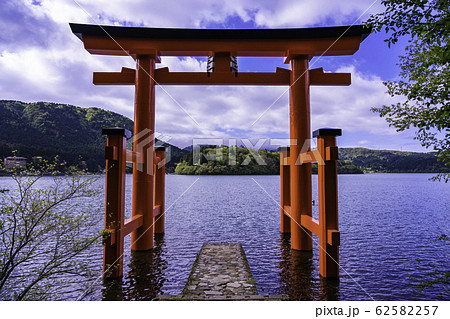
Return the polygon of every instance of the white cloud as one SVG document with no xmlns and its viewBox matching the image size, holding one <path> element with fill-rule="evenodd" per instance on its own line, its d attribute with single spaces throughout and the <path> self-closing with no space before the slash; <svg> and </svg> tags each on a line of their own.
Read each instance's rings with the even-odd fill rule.
<svg viewBox="0 0 450 319">
<path fill-rule="evenodd" d="M 365 19 L 371 14 L 379 10 L 379 6 L 372 0 L 365 1 L 357 0 L 337 1 L 317 0 L 315 1 L 279 1 L 275 7 L 269 4 L 256 12 L 255 16 L 255 20 L 258 25 L 270 27 L 279 27 L 284 26 L 288 27 L 309 26 L 320 24 L 324 25 L 330 23 L 338 25 L 345 24 L 361 23 Z"/>
<path fill-rule="evenodd" d="M 239 0 L 217 1 L 191 0 L 187 1 L 171 0 L 161 1 L 149 0 L 130 0 L 125 3 L 121 0 L 40 0 L 41 6 L 31 6 L 32 0 L 27 0 L 28 7 L 33 7 L 36 15 L 48 14 L 56 22 L 64 23 L 68 21 L 88 23 L 116 24 L 131 23 L 138 25 L 166 27 L 204 27 L 210 23 L 222 23 L 231 17 L 239 17 L 243 22 L 252 21 L 258 26 L 273 27 L 296 27 L 309 26 L 317 24 L 338 24 L 353 23 L 364 11 L 363 19 L 367 18 L 369 14 L 380 10 L 379 2 L 372 6 L 374 0 L 355 0 L 341 1 L 319 0 L 280 0 L 275 2 L 271 0 Z"/>
<path fill-rule="evenodd" d="M 51 101 L 71 104 L 85 107 L 94 106 L 114 111 L 133 118 L 134 90 L 133 86 L 93 86 L 92 81 L 92 71 L 118 71 L 122 66 L 134 67 L 134 61 L 128 57 L 92 56 L 83 49 L 82 42 L 70 32 L 68 22 L 116 24 L 129 24 L 162 27 L 204 27 L 211 23 L 226 23 L 227 19 L 236 17 L 262 27 L 298 27 L 322 24 L 326 25 L 352 23 L 373 1 L 276 1 L 252 1 L 248 0 L 218 1 L 155 1 L 131 0 L 126 2 L 107 0 L 92 1 L 84 0 L 42 0 L 39 5 L 34 5 L 32 0 L 14 1 L 5 0 L 0 3 L 0 26 L 4 31 L 0 37 L 1 50 L 0 61 L 0 98 L 27 101 Z M 156 89 L 156 129 L 173 137 L 171 141 L 184 146 L 195 137 L 287 137 L 289 132 L 288 105 L 288 94 L 285 87 L 166 87 Z M 327 127 L 341 127 L 350 132 L 363 132 L 388 136 L 394 133 L 381 118 L 369 111 L 370 107 L 377 106 L 390 102 L 380 78 L 366 75 L 350 66 L 337 71 L 352 72 L 353 84 L 349 87 L 312 87 L 311 94 L 312 128 Z M 172 71 L 205 71 L 206 61 L 193 58 L 163 57 L 160 67 L 168 66 Z M 253 125 L 251 124 L 270 106 L 269 110 Z M 370 12 L 380 9 L 373 7 Z"/>
<path fill-rule="evenodd" d="M 167 96 L 161 89 L 157 91 L 157 122 L 163 118 L 160 129 L 172 135 L 176 135 L 185 132 L 187 136 L 204 137 L 260 137 L 289 136 L 288 96 L 287 87 L 164 87 L 171 97 Z M 312 129 L 323 127 L 337 127 L 344 128 L 347 133 L 364 132 L 375 135 L 391 135 L 396 134 L 395 130 L 388 127 L 385 121 L 370 111 L 371 107 L 396 102 L 385 93 L 386 90 L 379 77 L 371 76 L 365 76 L 351 67 L 344 67 L 336 72 L 352 72 L 352 85 L 348 87 L 311 87 L 311 97 Z M 200 124 L 200 128 L 179 108 L 178 103 Z M 277 99 L 279 100 L 252 126 L 253 122 Z"/>
<path fill-rule="evenodd" d="M 385 121 L 376 114 L 370 111 L 370 107 L 376 107 L 387 104 L 391 104 L 399 101 L 399 99 L 392 99 L 386 92 L 386 87 L 382 84 L 382 80 L 378 76 L 366 75 L 358 71 L 352 66 L 348 66 L 337 69 L 336 72 L 347 72 L 352 74 L 352 84 L 348 87 L 311 87 L 311 103 L 312 123 L 313 127 L 342 127 L 351 132 L 360 131 L 365 131 L 374 134 L 395 134 L 394 128 L 389 128 Z"/>
<path fill-rule="evenodd" d="M 204 72 L 207 66 L 206 61 L 199 61 L 198 59 L 191 57 L 184 57 L 180 58 L 174 57 L 161 57 L 161 64 L 157 67 L 169 67 L 170 71 L 185 72 Z"/>
</svg>

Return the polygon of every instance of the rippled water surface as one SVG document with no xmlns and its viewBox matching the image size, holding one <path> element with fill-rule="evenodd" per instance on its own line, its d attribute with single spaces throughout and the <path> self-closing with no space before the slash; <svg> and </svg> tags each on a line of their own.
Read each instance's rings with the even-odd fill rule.
<svg viewBox="0 0 450 319">
<path fill-rule="evenodd" d="M 409 287 L 412 283 L 411 276 L 420 277 L 431 268 L 418 265 L 416 258 L 432 263 L 442 269 L 449 269 L 448 245 L 433 240 L 441 234 L 449 234 L 450 185 L 428 181 L 430 174 L 366 174 L 364 175 L 339 175 L 339 222 L 341 235 L 340 258 L 340 280 L 321 280 L 318 271 L 318 249 L 316 237 L 313 252 L 299 252 L 290 250 L 290 237 L 279 233 L 279 176 L 188 176 L 166 175 L 166 234 L 155 236 L 155 248 L 148 252 L 130 252 L 130 235 L 125 240 L 124 276 L 122 280 L 108 283 L 108 289 L 102 282 L 96 289 L 93 299 L 124 300 L 149 300 L 160 294 L 179 294 L 184 286 L 196 256 L 204 242 L 238 242 L 242 243 L 260 294 L 288 294 L 293 300 L 448 300 L 450 296 L 448 286 L 438 285 L 426 289 L 418 295 Z M 92 265 L 102 266 L 102 247 L 95 247 L 89 255 Z M 131 188 L 132 176 L 127 176 L 127 216 L 131 215 Z M 313 176 L 313 198 L 317 202 L 317 176 Z M 12 182 L 7 178 L 0 178 L 0 186 L 7 186 Z M 317 219 L 318 207 L 313 206 L 313 212 Z M 102 214 L 101 208 L 92 214 Z M 99 197 L 99 206 L 103 201 L 103 197 Z"/>
</svg>

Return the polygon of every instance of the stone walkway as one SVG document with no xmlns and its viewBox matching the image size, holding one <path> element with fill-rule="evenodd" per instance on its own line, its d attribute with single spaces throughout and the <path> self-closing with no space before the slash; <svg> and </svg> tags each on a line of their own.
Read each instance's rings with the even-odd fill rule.
<svg viewBox="0 0 450 319">
<path fill-rule="evenodd" d="M 286 298 L 282 296 L 259 295 L 246 258 L 242 245 L 238 243 L 204 243 L 194 263 L 187 282 L 181 294 L 176 296 L 163 295 L 158 297 L 158 300 L 282 300 Z"/>
</svg>

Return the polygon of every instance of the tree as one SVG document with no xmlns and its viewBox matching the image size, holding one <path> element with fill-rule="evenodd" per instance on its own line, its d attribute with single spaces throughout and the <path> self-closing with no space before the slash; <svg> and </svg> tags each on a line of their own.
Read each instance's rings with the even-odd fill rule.
<svg viewBox="0 0 450 319">
<path fill-rule="evenodd" d="M 438 160 L 450 166 L 450 111 L 449 98 L 450 68 L 450 14 L 448 0 L 385 0 L 381 2 L 386 8 L 385 12 L 373 16 L 366 22 L 376 32 L 384 31 L 390 35 L 385 41 L 390 45 L 395 43 L 402 37 L 408 37 L 409 41 L 405 55 L 399 57 L 400 75 L 400 80 L 384 82 L 391 96 L 400 96 L 404 98 L 404 102 L 380 107 L 375 107 L 371 110 L 376 112 L 399 131 L 403 131 L 412 127 L 417 128 L 415 139 L 419 140 L 424 147 L 431 148 L 437 152 Z M 449 181 L 450 173 L 443 173 L 436 176 L 435 180 Z"/>
<path fill-rule="evenodd" d="M 94 198 L 99 192 L 99 186 L 94 184 L 98 176 L 86 176 L 82 171 L 60 176 L 56 165 L 43 165 L 46 167 L 39 170 L 31 169 L 24 171 L 11 171 L 15 186 L 0 194 L 0 300 L 37 300 L 66 298 L 63 293 L 66 287 L 76 287 L 81 291 L 86 291 L 85 287 L 90 287 L 95 275 L 99 275 L 102 271 L 94 269 L 80 258 L 82 254 L 87 254 L 94 244 L 99 243 L 102 231 L 96 231 L 94 226 L 98 226 L 99 219 L 86 199 Z M 43 181 L 42 177 L 49 174 L 52 176 Z"/>
</svg>

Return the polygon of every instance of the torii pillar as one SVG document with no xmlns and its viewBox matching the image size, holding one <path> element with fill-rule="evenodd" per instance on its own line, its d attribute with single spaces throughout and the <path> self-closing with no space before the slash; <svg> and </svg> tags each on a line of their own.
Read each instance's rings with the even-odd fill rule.
<svg viewBox="0 0 450 319">
<path fill-rule="evenodd" d="M 290 62 L 291 71 L 290 78 L 289 101 L 290 135 L 291 142 L 290 149 L 290 156 L 291 160 L 290 173 L 291 223 L 290 227 L 291 235 L 291 248 L 297 250 L 312 250 L 312 236 L 310 231 L 301 226 L 301 215 L 305 214 L 311 216 L 312 214 L 312 197 L 311 164 L 298 165 L 297 161 L 304 145 L 310 141 L 310 105 L 309 60 L 308 56 L 302 55 L 291 57 Z M 309 151 L 309 147 L 303 151 Z"/>
<path fill-rule="evenodd" d="M 133 165 L 132 215 L 143 215 L 143 225 L 131 233 L 131 249 L 139 251 L 153 249 L 153 230 L 154 226 L 153 211 L 154 192 L 153 177 L 154 131 L 155 133 L 155 84 L 154 77 L 155 63 L 156 55 L 147 53 L 138 53 L 136 57 L 135 88 L 134 121 L 134 135 L 138 137 L 140 133 L 144 133 L 145 139 L 135 139 L 133 145 L 134 152 L 139 149 L 143 157 L 143 163 Z"/>
</svg>

